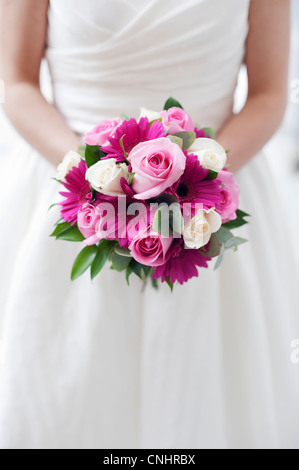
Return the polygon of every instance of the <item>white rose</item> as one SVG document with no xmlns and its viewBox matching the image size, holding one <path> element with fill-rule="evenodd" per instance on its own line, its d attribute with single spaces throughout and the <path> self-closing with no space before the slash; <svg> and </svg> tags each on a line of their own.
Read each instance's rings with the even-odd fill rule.
<svg viewBox="0 0 299 470">
<path fill-rule="evenodd" d="M 120 181 L 123 176 L 128 182 L 129 176 L 128 166 L 124 163 L 117 163 L 116 159 L 108 159 L 106 160 L 102 160 L 93 165 L 87 170 L 86 175 L 86 179 L 91 185 L 95 190 L 105 195 L 112 196 L 120 196 L 124 194 L 121 187 Z"/>
<path fill-rule="evenodd" d="M 140 113 L 139 120 L 143 117 L 149 118 L 148 119 L 149 123 L 150 122 L 161 119 L 161 115 L 160 113 L 155 111 L 149 110 L 143 107 L 140 108 Z"/>
<path fill-rule="evenodd" d="M 221 216 L 213 209 L 208 210 L 200 209 L 197 213 L 185 226 L 183 234 L 184 240 L 187 247 L 191 249 L 198 249 L 204 246 L 210 241 L 211 235 L 219 230 L 222 224 Z"/>
<path fill-rule="evenodd" d="M 60 181 L 65 181 L 65 177 L 74 167 L 78 167 L 81 160 L 80 156 L 77 152 L 73 151 L 69 151 L 65 156 L 61 163 L 58 165 L 57 170 L 58 172 L 56 178 Z"/>
<path fill-rule="evenodd" d="M 227 160 L 227 155 L 224 149 L 219 143 L 214 140 L 207 138 L 197 138 L 187 152 L 197 155 L 200 162 L 203 168 L 214 171 L 218 173 L 225 167 Z"/>
</svg>

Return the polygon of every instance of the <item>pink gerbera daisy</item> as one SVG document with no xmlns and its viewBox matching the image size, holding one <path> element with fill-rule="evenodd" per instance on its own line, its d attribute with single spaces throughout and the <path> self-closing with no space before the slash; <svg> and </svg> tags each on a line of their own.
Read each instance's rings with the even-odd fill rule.
<svg viewBox="0 0 299 470">
<path fill-rule="evenodd" d="M 138 122 L 133 118 L 127 121 L 124 121 L 116 130 L 113 136 L 108 138 L 110 145 L 101 147 L 101 150 L 108 156 L 105 158 L 114 158 L 119 162 L 125 160 L 124 149 L 127 155 L 128 155 L 133 148 L 139 143 L 155 139 L 166 136 L 166 133 L 163 126 L 160 121 L 153 122 L 151 127 L 147 118 L 143 117 Z M 123 149 L 120 142 L 123 137 Z"/>
<path fill-rule="evenodd" d="M 161 282 L 164 282 L 168 279 L 172 285 L 177 282 L 182 285 L 190 279 L 194 277 L 198 277 L 198 267 L 203 268 L 208 268 L 208 262 L 212 259 L 202 255 L 199 250 L 184 249 L 183 240 L 175 240 L 168 253 L 168 261 L 163 265 L 156 268 L 152 276 L 153 279 L 161 279 Z"/>
<path fill-rule="evenodd" d="M 188 155 L 186 152 L 187 161 L 186 159 L 186 167 L 184 172 L 180 179 L 167 191 L 175 196 L 183 208 L 183 204 L 191 204 L 191 209 L 195 208 L 196 204 L 202 204 L 204 209 L 209 209 L 213 207 L 217 207 L 221 202 L 220 179 L 206 179 L 210 171 L 203 168 L 200 163 L 197 156 L 193 154 Z"/>
<path fill-rule="evenodd" d="M 203 129 L 195 127 L 194 129 L 195 135 L 196 133 L 196 138 L 211 138 L 211 136 Z"/>
<path fill-rule="evenodd" d="M 92 201 L 91 187 L 85 178 L 87 167 L 86 162 L 82 160 L 78 167 L 74 167 L 65 177 L 66 182 L 62 183 L 68 191 L 59 193 L 66 199 L 59 203 L 62 207 L 61 212 L 61 216 L 64 221 L 71 223 L 71 226 L 75 224 L 77 220 L 77 215 L 81 208 L 84 203 Z"/>
</svg>

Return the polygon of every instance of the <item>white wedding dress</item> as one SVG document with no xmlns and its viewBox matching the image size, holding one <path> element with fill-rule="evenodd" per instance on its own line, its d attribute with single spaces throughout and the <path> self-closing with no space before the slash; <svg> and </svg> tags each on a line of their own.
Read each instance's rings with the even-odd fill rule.
<svg viewBox="0 0 299 470">
<path fill-rule="evenodd" d="M 220 271 L 202 270 L 198 278 L 171 293 L 165 285 L 158 293 L 149 286 L 143 293 L 137 277 L 128 288 L 124 276 L 105 269 L 92 285 L 88 273 L 72 284 L 70 280 L 71 265 L 81 246 L 51 239 L 49 235 L 58 217 L 54 209 L 48 213 L 48 207 L 57 200 L 58 185 L 51 179 L 56 170 L 25 143 L 19 141 L 13 154 L 7 157 L 0 175 L 1 273 L 1 301 L 0 334 L 2 348 L 0 386 L 0 448 L 299 448 L 299 369 L 290 360 L 292 340 L 299 337 L 298 304 L 298 282 L 285 223 L 285 215 L 268 167 L 263 155 L 256 156 L 237 176 L 242 191 L 241 208 L 252 215 L 251 223 L 237 232 L 250 241 L 236 253 L 228 253 Z M 53 84 L 55 103 L 72 128 L 81 134 L 101 120 L 125 113 L 137 117 L 141 105 L 158 111 L 170 95 L 178 99 L 199 124 L 219 129 L 231 113 L 238 72 L 243 59 L 248 26 L 248 0 L 50 0 L 47 53 Z"/>
</svg>

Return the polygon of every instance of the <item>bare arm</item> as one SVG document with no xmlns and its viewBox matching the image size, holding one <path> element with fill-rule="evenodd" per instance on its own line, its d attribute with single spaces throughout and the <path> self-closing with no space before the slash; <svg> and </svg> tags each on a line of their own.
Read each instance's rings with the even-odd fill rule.
<svg viewBox="0 0 299 470">
<path fill-rule="evenodd" d="M 40 65 L 44 52 L 47 28 L 47 18 L 48 0 L 0 0 L 0 43 L 1 73 L 5 86 L 5 100 L 4 109 L 11 122 L 17 130 L 30 144 L 55 165 L 61 160 L 66 152 L 72 149 L 76 150 L 80 142 L 79 138 L 70 130 L 63 118 L 54 106 L 46 102 L 40 91 L 39 82 Z"/>
<path fill-rule="evenodd" d="M 267 142 L 272 136 L 280 125 L 284 114 L 287 101 L 287 85 L 289 49 L 290 11 L 290 0 L 251 0 L 249 23 L 250 28 L 247 43 L 246 61 L 249 85 L 248 98 L 245 106 L 241 112 L 230 119 L 219 132 L 217 138 L 224 147 L 232 149 L 229 155 L 228 162 L 232 171 L 236 171 L 249 161 Z"/>
</svg>

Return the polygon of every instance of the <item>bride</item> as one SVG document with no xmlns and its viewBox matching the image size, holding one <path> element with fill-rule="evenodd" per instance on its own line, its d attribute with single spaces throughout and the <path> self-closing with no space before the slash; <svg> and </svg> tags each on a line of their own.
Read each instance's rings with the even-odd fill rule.
<svg viewBox="0 0 299 470">
<path fill-rule="evenodd" d="M 290 361 L 292 341 L 299 335 L 298 308 L 298 280 L 292 257 L 286 210 L 282 204 L 261 149 L 279 126 L 286 106 L 289 35 L 290 0 L 108 0 L 2 0 L 0 8 L 0 43 L 1 71 L 6 87 L 5 111 L 21 136 L 12 154 L 6 157 L 0 175 L 1 267 L 1 298 L 0 337 L 2 345 L 0 388 L 0 448 L 298 448 L 299 418 L 299 368 Z M 250 241 L 237 254 L 229 252 L 220 271 L 207 270 L 172 294 L 166 286 L 156 292 L 149 288 L 142 292 L 137 278 L 129 288 L 121 276 L 106 269 L 92 285 L 87 274 L 72 284 L 69 278 L 72 263 L 80 247 L 48 238 L 58 214 L 47 209 L 56 200 L 58 188 L 53 180 L 55 168 L 66 152 L 79 146 L 84 133 L 100 121 L 124 113 L 137 117 L 140 106 L 159 110 L 170 95 L 178 99 L 199 124 L 213 126 L 223 147 L 230 148 L 229 164 L 241 186 L 241 207 L 252 215 L 251 223 L 238 232 Z M 233 98 L 239 69 L 244 60 L 248 66 L 249 92 L 245 108 L 237 115 L 232 114 Z M 45 53 L 50 68 L 54 95 L 54 106 L 45 101 L 39 89 L 39 68 Z"/>
</svg>

